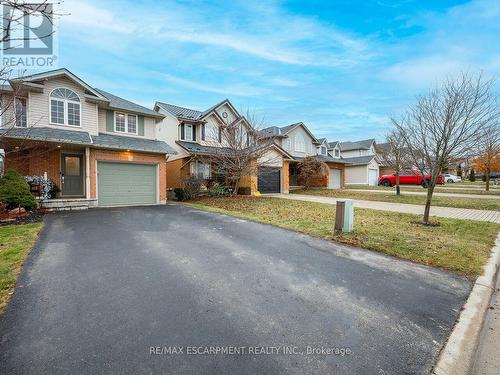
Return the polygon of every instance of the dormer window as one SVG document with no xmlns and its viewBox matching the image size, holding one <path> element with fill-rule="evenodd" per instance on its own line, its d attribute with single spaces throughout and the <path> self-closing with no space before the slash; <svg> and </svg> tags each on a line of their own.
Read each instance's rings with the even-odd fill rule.
<svg viewBox="0 0 500 375">
<path fill-rule="evenodd" d="M 196 141 L 196 130 L 195 125 L 191 124 L 181 124 L 179 128 L 180 128 L 180 139 L 186 141 Z"/>
<path fill-rule="evenodd" d="M 185 140 L 193 141 L 193 125 L 185 125 Z"/>
<path fill-rule="evenodd" d="M 57 88 L 50 93 L 50 123 L 58 125 L 77 126 L 81 126 L 81 109 L 79 96 L 71 90 L 64 88 Z"/>
<path fill-rule="evenodd" d="M 321 155 L 326 155 L 327 153 L 327 148 L 325 146 L 321 146 Z"/>
<path fill-rule="evenodd" d="M 340 151 L 337 149 L 335 149 L 335 157 L 340 157 Z"/>
<path fill-rule="evenodd" d="M 122 133 L 137 134 L 137 115 L 128 114 L 117 112 L 115 112 L 115 126 L 114 128 L 115 132 Z"/>
</svg>

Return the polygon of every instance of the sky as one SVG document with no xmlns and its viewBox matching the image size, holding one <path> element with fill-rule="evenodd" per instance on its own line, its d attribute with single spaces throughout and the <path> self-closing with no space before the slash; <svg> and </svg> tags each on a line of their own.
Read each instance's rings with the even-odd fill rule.
<svg viewBox="0 0 500 375">
<path fill-rule="evenodd" d="M 417 97 L 444 78 L 464 72 L 482 72 L 488 77 L 500 77 L 500 0 L 370 0 L 250 1 L 246 0 L 216 1 L 167 0 L 159 1 L 140 0 L 122 1 L 65 0 L 62 4 L 57 36 L 59 53 L 59 67 L 65 67 L 92 85 L 151 108 L 156 100 L 203 111 L 227 97 L 243 114 L 248 111 L 268 126 L 282 126 L 302 121 L 319 138 L 325 137 L 331 140 L 360 140 L 374 137 L 381 142 L 390 125 L 389 116 L 398 114 Z"/>
</svg>

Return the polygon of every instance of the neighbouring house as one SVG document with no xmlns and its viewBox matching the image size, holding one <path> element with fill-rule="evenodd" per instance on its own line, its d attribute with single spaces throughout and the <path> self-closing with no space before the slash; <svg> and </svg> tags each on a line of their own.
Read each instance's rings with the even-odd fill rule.
<svg viewBox="0 0 500 375">
<path fill-rule="evenodd" d="M 376 145 L 376 152 L 378 157 L 377 160 L 379 163 L 379 176 L 387 175 L 391 175 L 395 173 L 395 172 L 394 168 L 389 165 L 390 163 L 385 162 L 384 154 L 386 154 L 390 151 L 390 147 L 391 147 L 389 143 L 379 143 L 377 144 Z"/>
<path fill-rule="evenodd" d="M 328 175 L 314 183 L 314 187 L 324 187 L 334 189 L 344 188 L 345 184 L 345 170 L 346 162 L 340 155 L 334 156 L 329 152 L 329 142 L 325 139 L 317 139 L 307 127 L 304 123 L 301 122 L 290 125 L 281 127 L 274 126 L 261 130 L 266 137 L 272 138 L 275 143 L 291 155 L 293 159 L 289 161 L 289 166 L 288 175 L 290 188 L 295 188 L 302 185 L 299 179 L 298 162 L 308 156 L 314 156 L 328 165 L 329 169 Z"/>
<path fill-rule="evenodd" d="M 56 199 L 41 203 L 47 208 L 78 209 L 96 206 L 136 205 L 165 203 L 166 197 L 166 158 L 176 151 L 165 142 L 157 139 L 156 124 L 163 119 L 164 115 L 105 91 L 94 88 L 65 68 L 52 71 L 20 77 L 10 80 L 8 85 L 1 88 L 1 97 L 3 106 L 0 133 L 1 146 L 5 151 L 5 169 L 13 168 L 23 175 L 45 176 L 53 181 L 60 190 Z"/>
<path fill-rule="evenodd" d="M 218 172 L 216 156 L 227 146 L 222 136 L 221 126 L 229 126 L 240 127 L 243 132 L 248 131 L 246 136 L 248 147 L 251 142 L 252 126 L 244 116 L 240 115 L 227 98 L 206 110 L 201 111 L 161 102 L 155 102 L 154 110 L 165 117 L 157 124 L 158 138 L 173 146 L 177 154 L 170 157 L 167 162 L 167 174 L 166 185 L 167 189 L 181 187 L 185 178 L 193 175 L 203 179 L 209 184 L 215 181 L 225 184 L 225 176 Z M 293 157 L 276 144 L 268 144 L 265 153 L 260 154 L 257 164 L 256 173 L 243 177 L 240 183 L 241 193 L 255 194 L 258 190 L 262 193 L 288 193 L 288 162 Z"/>
<path fill-rule="evenodd" d="M 378 180 L 380 173 L 380 163 L 377 156 L 375 139 L 364 140 L 351 142 L 340 142 L 340 153 L 344 161 L 347 162 L 346 167 L 346 185 L 367 185 L 374 186 L 378 184 Z"/>
</svg>

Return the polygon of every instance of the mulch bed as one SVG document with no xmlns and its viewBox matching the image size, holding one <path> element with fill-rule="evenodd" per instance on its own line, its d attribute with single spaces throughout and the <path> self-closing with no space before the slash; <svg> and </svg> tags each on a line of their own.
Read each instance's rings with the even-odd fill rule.
<svg viewBox="0 0 500 375">
<path fill-rule="evenodd" d="M 17 214 L 18 213 L 14 214 L 7 211 L 0 212 L 0 226 L 12 225 L 33 223 L 42 221 L 46 210 L 38 210 L 34 210 L 34 211 Z"/>
</svg>

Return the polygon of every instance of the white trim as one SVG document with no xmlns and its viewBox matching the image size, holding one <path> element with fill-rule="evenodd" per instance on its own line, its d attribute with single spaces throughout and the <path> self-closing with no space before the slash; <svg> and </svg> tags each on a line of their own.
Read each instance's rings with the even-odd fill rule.
<svg viewBox="0 0 500 375">
<path fill-rule="evenodd" d="M 53 78 L 61 75 L 66 76 L 79 84 L 95 95 L 96 97 L 108 102 L 110 101 L 104 96 L 95 90 L 89 85 L 65 68 L 63 68 L 48 72 L 40 73 L 18 78 L 12 81 L 29 82 L 33 80 L 39 80 L 45 78 Z"/>
<path fill-rule="evenodd" d="M 114 111 L 114 132 L 116 133 L 128 135 L 134 135 L 138 136 L 138 115 L 134 114 L 130 114 L 122 111 Z M 124 116 L 124 122 L 125 130 L 123 131 L 117 130 L 116 126 L 116 122 L 117 114 L 123 114 Z M 129 116 L 132 116 L 136 118 L 135 128 L 135 132 L 129 132 L 128 130 L 129 126 L 128 121 Z"/>
<path fill-rule="evenodd" d="M 90 148 L 86 146 L 85 151 L 85 193 L 86 199 L 91 199 L 90 196 Z"/>
<path fill-rule="evenodd" d="M 156 203 L 159 204 L 160 204 L 160 165 L 158 162 L 156 165 Z"/>
<path fill-rule="evenodd" d="M 49 124 L 55 126 L 65 126 L 73 128 L 82 128 L 82 123 L 83 119 L 82 116 L 83 112 L 83 108 L 81 98 L 73 89 L 63 86 L 59 86 L 50 91 L 48 96 L 49 100 L 48 103 L 49 109 L 48 107 Z M 52 121 L 52 117 L 51 104 L 52 100 L 60 101 L 63 102 L 64 118 L 64 123 L 57 123 Z M 79 105 L 79 125 L 75 125 L 69 124 L 68 117 L 68 103 L 77 104 Z M 79 102 L 71 100 L 58 98 L 52 98 L 51 96 L 53 92 L 58 89 L 64 89 L 68 90 L 72 92 L 79 98 Z"/>
<path fill-rule="evenodd" d="M 20 96 L 14 96 L 14 127 L 17 128 L 27 128 L 28 126 L 28 98 Z M 24 99 L 25 101 L 26 123 L 26 126 L 18 126 L 17 124 L 16 101 L 19 97 L 19 99 Z"/>
</svg>

